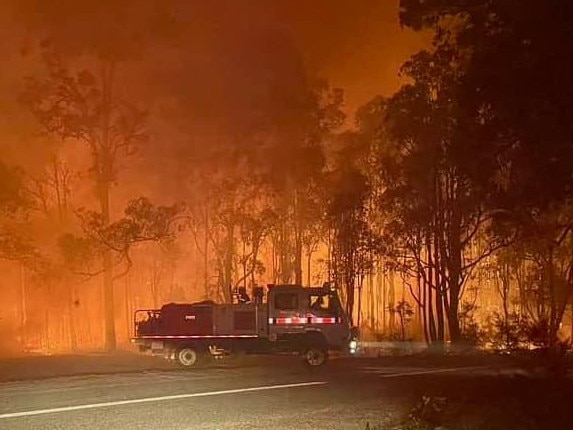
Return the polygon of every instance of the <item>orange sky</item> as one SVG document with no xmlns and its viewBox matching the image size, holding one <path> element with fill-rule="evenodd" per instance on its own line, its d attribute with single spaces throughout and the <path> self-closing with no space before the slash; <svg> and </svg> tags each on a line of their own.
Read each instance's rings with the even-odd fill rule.
<svg viewBox="0 0 573 430">
<path fill-rule="evenodd" d="M 329 79 L 333 86 L 342 87 L 347 93 L 348 114 L 352 112 L 375 95 L 380 94 L 388 95 L 395 91 L 399 86 L 398 73 L 399 67 L 408 57 L 426 44 L 429 37 L 401 28 L 398 21 L 398 0 L 218 0 L 196 1 L 180 0 L 183 7 L 191 6 L 191 15 L 219 21 L 222 26 L 225 22 L 240 21 L 245 28 L 265 22 L 269 28 L 278 27 L 286 33 L 302 55 L 308 68 L 312 71 Z M 23 43 L 17 38 L 7 37 L 0 40 L 0 50 L 3 57 L 10 51 L 14 54 L 20 51 L 13 45 Z M 0 84 L 6 83 L 13 87 L 13 75 L 5 70 L 0 73 Z M 6 17 L 0 20 L 3 28 L 13 34 L 18 33 L 6 28 L 12 21 Z M 204 24 L 190 21 L 190 25 L 199 31 Z M 207 8 L 211 10 L 206 15 L 202 15 Z"/>
<path fill-rule="evenodd" d="M 291 30 L 293 38 L 310 68 L 329 78 L 333 85 L 344 88 L 347 95 L 347 102 L 349 113 L 377 94 L 387 95 L 397 90 L 399 85 L 398 72 L 400 65 L 411 55 L 428 43 L 427 35 L 418 34 L 400 27 L 398 20 L 398 0 L 278 0 L 277 5 L 277 13 L 283 16 Z"/>
<path fill-rule="evenodd" d="M 315 74 L 329 79 L 333 86 L 340 87 L 346 91 L 349 114 L 378 94 L 389 95 L 399 88 L 398 72 L 401 64 L 413 54 L 428 44 L 429 36 L 401 28 L 398 18 L 399 0 L 199 0 L 192 3 L 185 0 L 180 0 L 181 14 L 191 17 L 186 28 L 194 34 L 195 40 L 201 39 L 202 49 L 214 39 L 223 38 L 222 34 L 232 35 L 238 45 L 233 49 L 238 50 L 251 43 L 245 34 L 272 35 L 276 32 L 285 35 L 302 56 L 308 69 Z"/>
</svg>

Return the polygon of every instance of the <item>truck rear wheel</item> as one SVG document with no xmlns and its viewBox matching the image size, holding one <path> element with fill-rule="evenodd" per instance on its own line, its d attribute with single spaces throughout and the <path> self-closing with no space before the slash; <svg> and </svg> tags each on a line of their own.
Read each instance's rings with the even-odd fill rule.
<svg viewBox="0 0 573 430">
<path fill-rule="evenodd" d="M 197 349 L 188 347 L 177 350 L 176 358 L 179 364 L 184 367 L 192 367 L 196 365 L 199 360 L 199 353 Z"/>
<path fill-rule="evenodd" d="M 328 359 L 328 354 L 327 350 L 322 348 L 316 347 L 311 347 L 304 352 L 304 361 L 307 365 L 312 366 L 320 366 L 324 364 Z"/>
</svg>

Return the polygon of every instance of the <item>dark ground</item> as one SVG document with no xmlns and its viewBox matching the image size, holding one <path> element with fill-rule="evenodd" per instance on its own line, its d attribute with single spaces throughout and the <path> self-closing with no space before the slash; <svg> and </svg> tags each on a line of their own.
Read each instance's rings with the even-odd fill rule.
<svg viewBox="0 0 573 430">
<path fill-rule="evenodd" d="M 451 356 L 422 356 L 334 359 L 326 367 L 310 371 L 294 357 L 239 357 L 223 363 L 210 363 L 197 369 L 187 370 L 158 358 L 125 352 L 97 354 L 22 357 L 0 360 L 0 400 L 0 414 L 33 409 L 184 393 L 263 385 L 322 380 L 326 386 L 290 389 L 286 392 L 255 393 L 162 403 L 122 407 L 119 415 L 86 411 L 69 413 L 77 421 L 71 421 L 62 414 L 51 415 L 48 421 L 38 418 L 0 419 L 0 429 L 41 428 L 93 428 L 93 417 L 97 416 L 108 428 L 190 428 L 298 429 L 425 429 L 441 427 L 448 429 L 553 429 L 570 428 L 573 421 L 573 379 L 569 376 L 548 371 L 539 358 L 483 355 Z M 190 407 L 194 412 L 193 418 L 188 415 Z M 209 408 L 192 409 L 204 404 Z M 79 397 L 69 393 L 83 393 Z"/>
</svg>

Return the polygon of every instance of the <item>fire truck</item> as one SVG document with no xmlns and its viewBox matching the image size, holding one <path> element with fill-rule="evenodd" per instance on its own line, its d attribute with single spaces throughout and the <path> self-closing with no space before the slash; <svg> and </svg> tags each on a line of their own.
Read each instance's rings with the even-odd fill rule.
<svg viewBox="0 0 573 430">
<path fill-rule="evenodd" d="M 222 304 L 206 301 L 186 304 L 176 303 L 165 304 L 161 309 L 141 309 L 134 312 L 134 336 L 131 341 L 143 352 L 150 352 L 178 362 L 181 366 L 191 367 L 208 357 L 217 359 L 237 352 L 249 354 L 295 354 L 301 356 L 306 364 L 316 367 L 324 364 L 332 351 L 353 354 L 356 350 L 356 329 L 351 327 L 349 318 L 341 304 L 338 293 L 329 283 L 321 287 L 304 287 L 297 285 L 268 285 L 266 295 L 263 287 L 254 287 L 252 301 L 244 289 L 234 295 L 233 303 Z"/>
</svg>

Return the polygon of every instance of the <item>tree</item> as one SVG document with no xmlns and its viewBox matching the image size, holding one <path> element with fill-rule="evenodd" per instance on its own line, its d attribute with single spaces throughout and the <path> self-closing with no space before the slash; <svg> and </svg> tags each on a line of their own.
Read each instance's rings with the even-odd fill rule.
<svg viewBox="0 0 573 430">
<path fill-rule="evenodd" d="M 573 154 L 573 77 L 569 72 L 573 63 L 572 35 L 569 24 L 573 16 L 573 4 L 557 0 L 529 0 L 517 3 L 509 0 L 491 2 L 476 0 L 439 1 L 402 0 L 402 23 L 415 29 L 428 28 L 435 30 L 434 44 L 451 44 L 463 59 L 463 72 L 460 76 L 454 98 L 459 110 L 457 129 L 467 144 L 462 155 L 473 162 L 465 164 L 465 169 L 474 187 L 482 187 L 489 210 L 498 211 L 504 216 L 497 216 L 496 221 L 503 225 L 503 235 L 512 234 L 526 239 L 528 249 L 536 249 L 535 254 L 543 260 L 541 278 L 551 291 L 565 289 L 565 307 L 570 299 L 573 286 L 570 275 L 557 277 L 554 257 L 556 249 L 569 246 L 572 232 L 570 220 L 562 216 L 571 201 L 573 169 L 568 161 Z M 561 312 L 553 310 L 554 317 L 559 318 Z M 558 323 L 546 321 L 548 327 Z M 564 252 L 570 259 L 573 252 Z"/>
<path fill-rule="evenodd" d="M 325 144 L 337 128 L 341 126 L 345 117 L 341 110 L 343 103 L 343 92 L 339 89 L 332 89 L 325 81 L 319 81 L 310 85 L 306 85 L 299 89 L 300 93 L 293 102 L 292 109 L 294 113 L 284 114 L 278 118 L 278 124 L 270 136 L 270 144 L 262 149 L 262 158 L 266 160 L 265 167 L 261 169 L 259 178 L 273 198 L 273 207 L 277 216 L 272 235 L 277 264 L 276 271 L 276 282 L 303 284 L 303 253 L 305 242 L 309 244 L 309 235 L 317 229 L 324 217 L 325 198 L 320 191 L 326 169 L 326 155 Z"/>
<path fill-rule="evenodd" d="M 92 156 L 92 171 L 96 184 L 97 194 L 104 223 L 109 223 L 111 219 L 110 206 L 110 189 L 116 178 L 117 159 L 121 151 L 128 153 L 145 140 L 146 135 L 143 129 L 145 116 L 143 112 L 127 103 L 119 103 L 113 100 L 111 93 L 111 83 L 113 71 L 102 72 L 101 81 L 87 70 L 74 73 L 58 59 L 56 58 L 48 64 L 48 75 L 46 79 L 28 78 L 24 99 L 47 132 L 62 139 L 73 139 L 88 145 Z M 115 339 L 112 270 L 111 256 L 107 250 L 102 256 L 105 269 L 103 273 L 106 310 L 106 348 L 115 349 Z"/>
<path fill-rule="evenodd" d="M 433 296 L 437 327 L 436 340 L 441 343 L 445 337 L 444 320 L 453 343 L 462 341 L 458 312 L 464 285 L 474 268 L 485 258 L 505 244 L 495 240 L 486 242 L 479 240 L 489 229 L 491 216 L 483 207 L 481 190 L 473 184 L 466 172 L 472 161 L 465 156 L 465 141 L 460 138 L 458 118 L 460 114 L 455 94 L 462 71 L 462 62 L 456 50 L 443 43 L 432 52 L 420 52 L 404 65 L 403 71 L 413 82 L 404 86 L 386 104 L 385 128 L 390 148 L 383 163 L 383 176 L 386 180 L 382 210 L 386 213 L 388 225 L 386 232 L 392 235 L 406 234 L 406 236 L 395 236 L 394 242 L 414 257 L 414 269 L 426 287 L 426 298 Z"/>
<path fill-rule="evenodd" d="M 546 210 L 526 220 L 519 221 L 519 231 L 518 240 L 514 245 L 512 250 L 519 258 L 522 263 L 524 275 L 520 285 L 520 303 L 523 313 L 534 326 L 538 328 L 537 338 L 539 342 L 548 347 L 552 347 L 558 344 L 558 331 L 564 315 L 573 294 L 571 275 L 571 254 L 573 247 L 569 231 L 572 225 L 570 205 L 557 207 L 552 211 Z M 514 220 L 511 225 L 517 225 Z"/>
<path fill-rule="evenodd" d="M 26 218 L 27 214 L 32 207 L 32 203 L 21 171 L 0 161 L 0 258 L 17 260 L 32 256 L 34 253 L 34 247 L 28 238 L 21 226 L 22 222 Z"/>
<path fill-rule="evenodd" d="M 145 113 L 127 101 L 118 97 L 116 85 L 118 70 L 121 62 L 140 54 L 143 47 L 164 28 L 165 10 L 157 7 L 160 3 L 149 1 L 142 4 L 129 0 L 114 1 L 64 2 L 28 0 L 14 4 L 22 19 L 33 29 L 42 49 L 48 70 L 45 78 L 27 78 L 24 100 L 47 132 L 62 139 L 74 139 L 87 145 L 92 155 L 92 171 L 96 185 L 96 192 L 104 222 L 110 222 L 110 190 L 117 177 L 117 158 L 123 149 L 128 153 L 146 138 L 143 128 Z M 111 255 L 106 250 L 102 256 L 104 263 L 103 284 L 105 308 L 106 335 L 105 340 L 107 349 L 115 349 L 116 341 L 115 330 Z M 92 63 L 83 59 L 85 66 L 76 71 L 70 65 L 73 59 L 77 61 L 86 54 L 92 58 Z"/>
<path fill-rule="evenodd" d="M 142 197 L 131 200 L 124 211 L 125 217 L 111 223 L 99 212 L 82 209 L 78 211 L 79 220 L 86 237 L 73 238 L 65 235 L 61 243 L 64 247 L 70 245 L 77 250 L 86 250 L 88 256 L 91 252 L 89 247 L 94 245 L 99 253 L 113 252 L 117 258 L 116 265 L 123 265 L 123 270 L 115 275 L 115 279 L 127 275 L 133 264 L 130 254 L 130 250 L 134 245 L 145 242 L 159 242 L 174 239 L 177 233 L 181 232 L 184 227 L 182 212 L 184 208 L 180 205 L 164 206 L 154 206 L 147 198 Z M 77 252 L 71 252 L 69 247 L 66 254 L 70 262 L 76 258 Z"/>
<path fill-rule="evenodd" d="M 244 288 L 257 286 L 257 276 L 263 274 L 266 269 L 262 261 L 258 260 L 261 248 L 265 239 L 269 233 L 274 218 L 274 214 L 269 208 L 261 207 L 260 209 L 248 210 L 241 214 L 238 224 L 239 234 L 242 250 L 240 258 L 240 262 L 242 273 L 239 279 L 234 283 L 237 288 L 241 283 Z"/>
<path fill-rule="evenodd" d="M 369 181 L 362 168 L 362 159 L 359 155 L 362 149 L 354 134 L 346 134 L 341 138 L 346 141 L 344 146 L 337 155 L 337 163 L 332 175 L 329 191 L 330 200 L 328 205 L 327 218 L 333 237 L 331 247 L 332 262 L 331 267 L 333 280 L 343 286 L 343 290 L 347 314 L 353 319 L 355 304 L 355 292 L 358 287 L 358 322 L 360 321 L 361 307 L 361 289 L 365 275 L 373 272 L 374 262 L 378 251 L 376 237 L 369 223 L 368 200 L 372 191 Z"/>
</svg>

